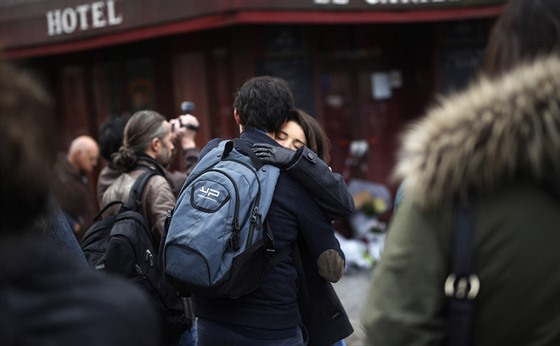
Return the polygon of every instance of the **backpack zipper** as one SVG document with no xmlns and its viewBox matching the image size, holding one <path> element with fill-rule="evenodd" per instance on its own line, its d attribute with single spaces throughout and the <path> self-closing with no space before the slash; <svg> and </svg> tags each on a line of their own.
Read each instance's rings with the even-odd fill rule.
<svg viewBox="0 0 560 346">
<path fill-rule="evenodd" d="M 252 245 L 255 226 L 259 229 L 262 228 L 261 215 L 259 211 L 259 207 L 261 192 L 261 187 L 259 178 L 255 168 L 249 165 L 244 162 L 232 159 L 225 159 L 222 161 L 233 161 L 238 163 L 244 166 L 251 172 L 252 172 L 255 177 L 257 184 L 258 189 L 257 193 L 250 217 L 250 223 L 248 236 L 246 246 L 247 249 Z"/>
<path fill-rule="evenodd" d="M 215 168 L 211 170 L 219 173 L 223 175 L 230 180 L 234 188 L 236 197 L 235 201 L 235 205 L 234 216 L 232 222 L 233 231 L 231 236 L 228 242 L 228 247 L 230 250 L 237 251 L 240 246 L 239 241 L 240 243 L 239 236 L 240 231 L 239 228 L 239 193 L 237 185 L 233 178 L 223 171 Z"/>
</svg>

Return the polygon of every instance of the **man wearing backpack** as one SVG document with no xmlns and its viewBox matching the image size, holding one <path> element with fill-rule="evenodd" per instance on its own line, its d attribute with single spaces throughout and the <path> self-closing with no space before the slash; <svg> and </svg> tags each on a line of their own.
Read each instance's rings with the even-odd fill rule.
<svg viewBox="0 0 560 346">
<path fill-rule="evenodd" d="M 297 304 L 298 286 L 298 275 L 291 253 L 265 274 L 261 284 L 255 291 L 235 299 L 215 298 L 196 294 L 192 297 L 194 312 L 199 317 L 198 324 L 199 346 L 224 344 L 233 345 L 304 345 L 306 337 L 300 326 L 301 320 Z M 309 245 L 310 256 L 314 261 L 321 276 L 332 282 L 336 282 L 342 274 L 344 265 L 344 256 L 336 239 L 331 224 L 307 190 L 287 173 L 281 172 L 277 182 L 271 205 L 266 218 L 273 231 L 276 252 L 282 252 L 293 245 L 300 233 Z M 294 101 L 287 82 L 283 79 L 265 76 L 248 80 L 237 93 L 234 102 L 234 119 L 240 127 L 241 134 L 240 139 L 250 147 L 256 143 L 266 143 L 276 146 L 280 145 L 271 138 L 287 119 L 288 114 L 294 109 Z M 220 143 L 220 139 L 213 139 L 201 152 L 201 158 Z"/>
<path fill-rule="evenodd" d="M 157 173 L 148 180 L 145 186 L 140 203 L 140 211 L 148 223 L 153 241 L 153 247 L 157 250 L 164 234 L 164 224 L 168 211 L 174 208 L 176 200 L 164 169 L 169 163 L 172 158 L 174 147 L 172 139 L 171 125 L 157 112 L 149 110 L 145 110 L 134 113 L 125 127 L 123 145 L 114 156 L 113 163 L 116 168 L 121 169 L 124 173 L 112 183 L 103 195 L 101 206 L 103 208 L 113 201 L 127 202 L 128 198 L 135 181 L 145 172 L 152 171 Z M 179 297 L 172 297 L 164 304 L 174 306 L 179 313 L 172 319 L 177 322 L 170 326 L 168 316 L 162 316 L 166 322 L 162 328 L 165 345 L 175 345 L 184 333 L 186 336 L 190 327 L 190 322 L 183 318 L 182 303 Z M 109 216 L 118 212 L 117 207 L 108 212 Z"/>
</svg>

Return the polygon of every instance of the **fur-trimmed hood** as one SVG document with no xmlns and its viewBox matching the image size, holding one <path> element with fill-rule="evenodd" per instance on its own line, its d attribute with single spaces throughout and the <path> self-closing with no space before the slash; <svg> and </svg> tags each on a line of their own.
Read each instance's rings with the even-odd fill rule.
<svg viewBox="0 0 560 346">
<path fill-rule="evenodd" d="M 423 208 L 435 207 L 449 202 L 456 197 L 465 197 L 470 192 L 481 194 L 490 192 L 502 183 L 510 182 L 521 176 L 532 181 L 548 183 L 560 193 L 560 58 L 556 56 L 541 59 L 513 71 L 506 76 L 495 80 L 482 78 L 462 93 L 444 99 L 406 132 L 403 137 L 403 142 L 395 172 L 395 178 L 405 181 L 406 198 L 412 198 Z"/>
</svg>

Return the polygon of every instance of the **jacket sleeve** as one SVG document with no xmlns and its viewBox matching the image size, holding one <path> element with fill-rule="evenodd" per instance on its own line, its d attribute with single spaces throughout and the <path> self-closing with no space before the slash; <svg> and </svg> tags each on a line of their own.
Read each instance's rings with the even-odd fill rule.
<svg viewBox="0 0 560 346">
<path fill-rule="evenodd" d="M 450 238 L 444 235 L 442 224 L 449 224 L 449 215 L 434 215 L 418 210 L 410 201 L 404 200 L 389 229 L 383 255 L 374 273 L 362 315 L 362 322 L 369 345 L 438 345 L 443 343 L 445 337 L 444 314 L 444 284 L 448 268 L 448 242 Z"/>
<path fill-rule="evenodd" d="M 171 186 L 165 177 L 157 175 L 151 178 L 148 182 L 146 189 L 147 190 L 144 194 L 144 201 L 148 212 L 143 214 L 148 216 L 153 234 L 158 236 L 158 239 L 165 234 L 164 226 L 168 211 L 174 208 L 176 201 L 174 194 L 173 194 Z"/>
<path fill-rule="evenodd" d="M 183 154 L 185 165 L 185 170 L 179 171 L 166 171 L 166 175 L 172 186 L 172 191 L 177 198 L 185 182 L 197 163 L 200 153 L 198 148 L 191 148 L 189 149 L 183 150 Z"/>
<path fill-rule="evenodd" d="M 310 149 L 306 147 L 298 149 L 293 164 L 287 170 L 299 183 L 307 189 L 324 212 L 329 220 L 337 219 L 345 217 L 351 214 L 354 210 L 354 202 L 352 196 L 349 192 L 345 182 L 343 178 L 340 174 L 332 172 L 329 166 L 324 162 Z"/>
<path fill-rule="evenodd" d="M 345 257 L 336 238 L 332 224 L 322 213 L 317 203 L 314 202 L 310 194 L 299 194 L 299 199 L 302 205 L 306 206 L 305 210 L 294 210 L 293 212 L 297 215 L 302 236 L 306 243 L 312 260 L 314 261 L 320 276 L 325 279 L 331 282 L 337 282 L 341 277 L 343 273 L 345 265 Z"/>
<path fill-rule="evenodd" d="M 196 148 L 192 148 L 184 150 L 183 152 L 185 164 L 185 172 L 187 176 L 191 173 L 198 160 L 200 153 L 199 149 L 195 147 Z"/>
</svg>

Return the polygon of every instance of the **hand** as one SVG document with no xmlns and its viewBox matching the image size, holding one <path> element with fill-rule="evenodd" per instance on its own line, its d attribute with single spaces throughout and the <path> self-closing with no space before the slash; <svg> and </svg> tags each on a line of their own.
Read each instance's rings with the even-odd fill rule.
<svg viewBox="0 0 560 346">
<path fill-rule="evenodd" d="M 265 163 L 274 165 L 280 168 L 288 168 L 293 159 L 295 155 L 296 151 L 286 148 L 278 146 L 275 146 L 263 143 L 258 143 L 253 145 L 253 150 L 256 155 Z"/>
<path fill-rule="evenodd" d="M 186 129 L 194 132 L 198 131 L 198 129 L 200 125 L 198 119 L 193 115 L 189 114 L 179 115 L 178 119 L 182 127 L 186 128 Z"/>
<path fill-rule="evenodd" d="M 179 140 L 182 148 L 184 150 L 190 149 L 196 147 L 195 139 L 198 129 L 200 125 L 198 119 L 194 116 L 190 114 L 184 114 L 186 115 L 181 115 L 176 118 L 171 120 L 170 122 L 173 126 L 173 134 L 174 138 Z"/>
</svg>

